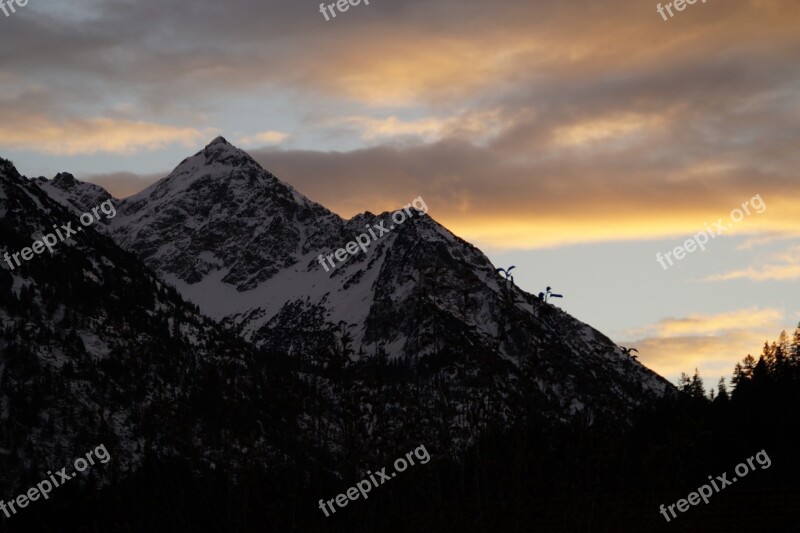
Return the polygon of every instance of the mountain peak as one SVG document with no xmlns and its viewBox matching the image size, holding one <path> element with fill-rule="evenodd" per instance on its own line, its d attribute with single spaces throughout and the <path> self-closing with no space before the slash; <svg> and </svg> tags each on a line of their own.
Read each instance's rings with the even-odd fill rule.
<svg viewBox="0 0 800 533">
<path fill-rule="evenodd" d="M 249 161 L 255 163 L 245 151 L 231 144 L 223 136 L 219 136 L 214 139 L 203 149 L 202 153 L 205 158 L 205 164 L 220 163 L 226 163 L 230 165 L 240 165 Z"/>
<path fill-rule="evenodd" d="M 75 186 L 77 181 L 75 177 L 71 173 L 65 172 L 59 172 L 53 179 L 53 184 L 59 188 L 64 190 L 69 189 Z"/>
<path fill-rule="evenodd" d="M 229 145 L 231 144 L 222 136 L 218 136 L 210 142 L 206 147 L 207 148 L 218 144 Z"/>
<path fill-rule="evenodd" d="M 217 137 L 202 150 L 182 161 L 169 175 L 121 203 L 118 210 L 124 215 L 114 219 L 115 230 L 121 244 L 138 251 L 150 265 L 175 280 L 193 284 L 213 273 L 221 272 L 223 282 L 241 291 L 251 289 L 297 262 L 312 250 L 320 249 L 328 242 L 338 238 L 343 222 L 338 216 L 308 199 L 267 171 L 245 151 L 232 145 L 222 137 Z M 173 240 L 179 227 L 182 237 Z"/>
<path fill-rule="evenodd" d="M 111 198 L 110 194 L 102 187 L 92 183 L 82 182 L 69 172 L 59 172 L 51 181 L 41 176 L 32 180 L 51 197 L 64 206 L 80 214 Z"/>
<path fill-rule="evenodd" d="M 17 176 L 19 175 L 12 161 L 0 157 L 0 176 L 4 176 L 7 175 L 12 176 Z"/>
</svg>

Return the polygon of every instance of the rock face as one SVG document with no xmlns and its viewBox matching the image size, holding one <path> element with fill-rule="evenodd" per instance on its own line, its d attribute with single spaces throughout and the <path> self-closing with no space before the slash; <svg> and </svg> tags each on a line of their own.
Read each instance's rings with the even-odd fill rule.
<svg viewBox="0 0 800 533">
<path fill-rule="evenodd" d="M 77 180 L 71 173 L 63 172 L 58 174 L 50 181 L 41 176 L 34 181 L 47 192 L 50 197 L 65 206 L 79 213 L 90 210 L 112 197 L 103 187 Z"/>
</svg>

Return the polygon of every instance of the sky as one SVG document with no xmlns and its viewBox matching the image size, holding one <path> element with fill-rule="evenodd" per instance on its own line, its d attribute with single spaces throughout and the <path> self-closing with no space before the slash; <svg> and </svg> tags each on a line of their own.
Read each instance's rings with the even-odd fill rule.
<svg viewBox="0 0 800 533">
<path fill-rule="evenodd" d="M 800 322 L 800 179 L 800 3 L 795 0 L 710 0 L 689 5 L 664 20 L 653 1 L 499 0 L 370 0 L 326 20 L 318 3 L 301 0 L 172 0 L 168 2 L 72 0 L 68 3 L 32 0 L 0 19 L 0 153 L 30 177 L 69 171 L 124 198 L 158 179 L 219 134 L 251 153 L 265 168 L 312 199 L 343 216 L 397 209 L 422 195 L 434 218 L 484 251 L 497 267 L 515 265 L 515 283 L 535 295 L 549 285 L 565 296 L 555 304 L 641 354 L 639 360 L 671 380 L 698 367 L 708 386 L 730 374 L 736 362 Z M 685 242 L 705 232 L 704 251 Z M 693 248 L 677 259 L 675 247 Z"/>
</svg>

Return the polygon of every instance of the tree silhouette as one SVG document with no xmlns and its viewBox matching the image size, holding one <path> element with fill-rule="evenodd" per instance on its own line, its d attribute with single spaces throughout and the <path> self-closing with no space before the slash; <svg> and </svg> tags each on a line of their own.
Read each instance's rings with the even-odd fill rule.
<svg viewBox="0 0 800 533">
<path fill-rule="evenodd" d="M 501 307 L 502 311 L 499 317 L 497 334 L 495 338 L 495 351 L 499 351 L 502 342 L 505 341 L 512 328 L 513 323 L 517 321 L 514 317 L 514 309 L 516 301 L 516 295 L 514 289 L 514 284 L 513 277 L 510 273 L 516 266 L 510 266 L 507 270 L 501 268 L 495 270 L 504 274 L 506 281 L 505 290 L 501 291 Z M 508 281 L 512 282 L 509 285 Z"/>
<path fill-rule="evenodd" d="M 726 385 L 724 377 L 720 377 L 717 388 L 717 393 L 716 402 L 726 402 L 729 400 L 729 396 Z"/>
<path fill-rule="evenodd" d="M 511 266 L 507 268 L 509 269 L 497 268 L 495 272 L 502 273 L 507 283 L 509 280 L 513 286 L 514 282 L 514 279 L 512 274 L 511 276 L 511 271 L 516 268 L 515 266 Z"/>
<path fill-rule="evenodd" d="M 547 287 L 546 288 L 546 292 L 541 292 L 539 293 L 539 297 L 542 301 L 546 302 L 551 298 L 563 298 L 563 294 L 558 294 L 552 293 L 551 287 L 549 286 Z"/>
<path fill-rule="evenodd" d="M 706 395 L 703 381 L 700 375 L 698 369 L 695 369 L 694 375 L 690 378 L 686 373 L 682 373 L 679 382 L 679 390 L 694 399 L 701 400 L 706 400 Z"/>
<path fill-rule="evenodd" d="M 796 377 L 800 378 L 800 322 L 794 333 L 792 342 L 790 348 L 788 360 L 788 365 L 791 371 Z"/>
</svg>

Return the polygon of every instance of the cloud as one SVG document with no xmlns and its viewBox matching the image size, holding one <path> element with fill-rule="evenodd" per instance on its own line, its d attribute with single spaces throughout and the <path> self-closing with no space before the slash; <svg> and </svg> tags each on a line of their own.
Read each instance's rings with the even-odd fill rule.
<svg viewBox="0 0 800 533">
<path fill-rule="evenodd" d="M 661 125 L 663 121 L 658 115 L 645 115 L 633 113 L 623 113 L 617 116 L 580 122 L 576 124 L 557 127 L 554 132 L 554 144 L 562 146 L 579 146 L 597 142 L 629 138 L 634 135 L 640 136 Z"/>
<path fill-rule="evenodd" d="M 751 250 L 757 247 L 769 245 L 773 243 L 791 239 L 794 238 L 790 235 L 775 233 L 764 233 L 759 235 L 747 238 L 743 242 L 736 246 L 736 250 L 742 251 L 747 250 Z"/>
<path fill-rule="evenodd" d="M 679 337 L 689 335 L 698 335 L 719 334 L 739 330 L 763 329 L 774 325 L 783 319 L 784 314 L 781 310 L 773 309 L 761 309 L 755 307 L 747 309 L 743 309 L 712 315 L 697 314 L 682 318 L 667 318 L 649 326 L 633 329 L 626 332 L 625 336 L 647 336 L 661 338 Z"/>
<path fill-rule="evenodd" d="M 304 150 L 257 149 L 254 154 L 268 170 L 346 217 L 365 210 L 393 209 L 422 194 L 439 220 L 484 248 L 534 248 L 616 240 L 687 238 L 757 193 L 769 202 L 769 212 L 740 223 L 729 233 L 755 239 L 767 234 L 799 235 L 800 203 L 795 186 L 800 160 L 800 116 L 795 105 L 800 71 L 791 68 L 800 52 L 800 4 L 789 0 L 749 0 L 704 6 L 665 24 L 654 10 L 620 0 L 575 7 L 558 1 L 407 0 L 352 11 L 328 24 L 310 6 L 274 1 L 237 0 L 224 5 L 212 0 L 178 0 L 146 9 L 127 0 L 82 3 L 69 17 L 44 5 L 35 16 L 16 17 L 0 36 L 0 82 L 14 89 L 0 96 L 0 134 L 3 147 L 51 153 L 122 153 L 196 144 L 199 134 L 241 108 L 240 96 L 249 102 L 264 95 L 288 94 L 290 116 L 300 124 L 290 138 Z M 254 126 L 239 142 L 248 148 L 287 142 L 284 125 Z M 345 132 L 347 152 L 332 151 L 326 143 L 337 127 Z M 297 139 L 309 131 L 320 134 L 311 141 Z"/>
<path fill-rule="evenodd" d="M 750 267 L 745 269 L 707 277 L 703 281 L 726 281 L 740 279 L 746 279 L 759 282 L 768 281 L 787 281 L 800 279 L 800 262 L 795 264 L 773 265 L 767 265 L 760 267 Z"/>
<path fill-rule="evenodd" d="M 706 381 L 706 386 L 713 385 L 720 376 L 729 379 L 736 363 L 740 361 L 749 353 L 757 357 L 765 340 L 777 337 L 776 332 L 751 333 L 738 331 L 723 337 L 676 337 L 664 339 L 650 338 L 630 342 L 643 354 L 638 358 L 644 365 L 676 384 L 681 373 L 691 374 L 696 368 Z"/>
<path fill-rule="evenodd" d="M 212 134 L 211 130 L 200 130 L 139 121 L 121 120 L 100 117 L 87 119 L 77 118 L 62 120 L 56 120 L 40 115 L 30 115 L 13 117 L 0 117 L 0 146 L 10 149 L 24 150 L 51 155 L 70 155 L 106 153 L 123 154 L 131 154 L 143 151 L 159 149 L 174 143 L 180 144 L 188 148 Z"/>
<path fill-rule="evenodd" d="M 267 131 L 249 135 L 239 136 L 236 141 L 244 147 L 262 147 L 267 145 L 278 144 L 288 139 L 289 135 L 285 133 L 277 131 Z"/>
<path fill-rule="evenodd" d="M 759 356 L 764 342 L 776 338 L 781 330 L 786 328 L 789 318 L 782 310 L 755 307 L 708 315 L 696 314 L 681 318 L 669 318 L 642 328 L 636 328 L 620 334 L 621 344 L 636 347 L 640 353 L 640 362 L 676 383 L 681 371 L 691 374 L 696 367 L 706 379 L 706 385 L 712 385 L 720 375 L 729 378 L 736 363 L 749 354 Z"/>
<path fill-rule="evenodd" d="M 785 252 L 773 255 L 768 263 L 743 269 L 731 271 L 725 273 L 712 275 L 705 278 L 701 281 L 708 281 L 715 282 L 742 279 L 759 282 L 770 281 L 791 281 L 800 279 L 800 246 L 796 245 Z"/>
<path fill-rule="evenodd" d="M 434 140 L 439 139 L 444 128 L 444 122 L 438 119 L 430 118 L 411 120 L 402 120 L 396 116 L 392 116 L 382 119 L 373 118 L 368 116 L 349 116 L 335 121 L 343 125 L 355 127 L 359 130 L 362 138 L 366 140 L 371 140 L 410 136 L 417 137 L 421 139 Z"/>
<path fill-rule="evenodd" d="M 311 198 L 348 217 L 367 210 L 391 210 L 406 204 L 408 195 L 425 197 L 435 218 L 469 241 L 496 248 L 537 248 L 587 242 L 651 239 L 666 237 L 684 239 L 703 230 L 705 221 L 714 222 L 753 196 L 752 168 L 736 168 L 719 188 L 710 188 L 705 180 L 672 180 L 661 168 L 636 158 L 637 147 L 622 147 L 614 154 L 598 154 L 587 160 L 568 152 L 551 152 L 547 158 L 529 160 L 510 157 L 491 143 L 481 146 L 467 140 L 450 138 L 432 143 L 403 146 L 380 145 L 348 152 L 324 152 L 305 150 L 256 150 L 251 153 L 263 166 Z M 790 184 L 788 175 L 763 175 L 758 187 L 770 210 L 760 215 L 747 217 L 723 236 L 774 232 L 798 235 L 800 212 L 790 200 L 778 201 Z"/>
<path fill-rule="evenodd" d="M 328 122 L 335 127 L 355 128 L 362 140 L 389 143 L 399 140 L 412 140 L 418 142 L 433 142 L 445 139 L 458 139 L 469 140 L 479 143 L 484 143 L 499 134 L 506 125 L 499 110 L 463 111 L 445 118 L 429 117 L 418 119 L 403 119 L 393 115 L 383 118 L 378 118 L 366 115 L 355 115 L 332 119 Z"/>
<path fill-rule="evenodd" d="M 792 199 L 790 178 L 781 174 L 768 174 L 749 168 L 736 168 L 719 187 L 709 187 L 707 180 L 677 180 L 635 157 L 636 146 L 620 147 L 616 153 L 598 154 L 589 159 L 577 158 L 573 152 L 552 152 L 547 159 L 513 159 L 490 142 L 481 145 L 464 138 L 448 138 L 428 144 L 380 144 L 367 148 L 343 152 L 265 148 L 249 151 L 264 168 L 312 199 L 347 218 L 365 211 L 393 210 L 407 203 L 409 197 L 424 196 L 431 209 L 431 215 L 456 233 L 486 249 L 541 248 L 571 244 L 673 238 L 682 241 L 704 229 L 704 223 L 728 218 L 730 211 L 754 196 L 753 176 L 759 175 L 758 190 L 769 209 L 758 216 L 755 211 L 716 239 L 738 236 L 754 238 L 763 233 L 798 237 L 800 225 L 800 198 Z"/>
<path fill-rule="evenodd" d="M 224 6 L 214 0 L 178 0 L 147 9 L 125 0 L 86 3 L 69 11 L 43 6 L 36 16 L 20 16 L 0 35 L 0 65 L 28 77 L 49 76 L 57 81 L 58 90 L 75 98 L 89 90 L 96 99 L 109 100 L 121 93 L 137 95 L 141 107 L 172 108 L 207 102 L 217 97 L 258 88 L 286 88 L 297 94 L 356 102 L 369 107 L 435 106 L 440 111 L 467 104 L 473 108 L 502 104 L 514 111 L 525 98 L 541 104 L 581 93 L 596 95 L 598 108 L 612 95 L 604 92 L 616 84 L 619 98 L 635 107 L 674 98 L 704 99 L 710 92 L 725 95 L 768 82 L 776 75 L 770 65 L 794 59 L 800 8 L 790 0 L 754 0 L 722 4 L 682 16 L 680 33 L 651 10 L 620 0 L 576 8 L 562 2 L 540 0 L 523 4 L 510 0 L 489 3 L 479 0 L 409 0 L 400 5 L 370 6 L 326 25 L 316 9 L 295 2 L 236 0 Z M 693 81 L 674 76 L 676 71 L 693 67 L 699 74 L 711 64 L 728 71 L 710 85 L 710 76 L 699 76 Z M 738 70 L 760 55 L 772 59 L 760 66 L 770 74 L 762 80 Z M 651 80 L 648 88 L 637 93 L 629 90 L 643 79 Z M 572 103 L 578 113 L 593 103 L 583 98 Z M 708 108 L 721 105 L 705 99 Z"/>
</svg>

